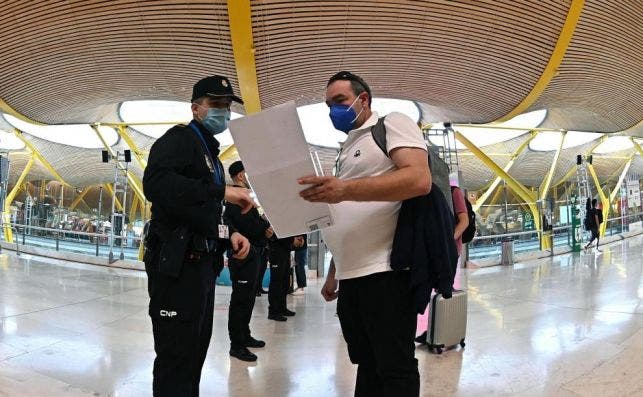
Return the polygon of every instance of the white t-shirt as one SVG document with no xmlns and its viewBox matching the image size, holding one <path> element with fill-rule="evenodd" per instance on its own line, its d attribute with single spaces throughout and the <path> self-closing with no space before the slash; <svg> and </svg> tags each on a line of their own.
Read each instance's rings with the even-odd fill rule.
<svg viewBox="0 0 643 397">
<path fill-rule="evenodd" d="M 390 257 L 401 201 L 391 202 L 364 202 L 347 201 L 331 205 L 334 225 L 322 231 L 324 239 L 334 257 L 337 279 L 349 279 L 392 270 L 390 266 Z M 359 129 L 350 131 L 346 141 L 342 144 L 337 163 L 336 176 L 341 179 L 352 179 L 376 176 L 392 172 L 396 169 L 394 162 L 378 147 L 371 135 L 371 127 L 375 125 L 378 119 L 378 115 L 374 111 L 372 115 Z M 412 119 L 403 114 L 395 112 L 387 115 L 385 119 L 387 150 L 389 154 L 394 148 L 406 147 L 427 149 L 421 131 Z"/>
</svg>

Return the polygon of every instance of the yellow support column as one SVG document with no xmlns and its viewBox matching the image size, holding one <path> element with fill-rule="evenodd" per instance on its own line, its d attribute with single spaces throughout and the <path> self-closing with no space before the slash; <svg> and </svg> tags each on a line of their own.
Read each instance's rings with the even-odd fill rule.
<svg viewBox="0 0 643 397">
<path fill-rule="evenodd" d="M 10 193 L 6 197 L 5 201 L 3 217 L 4 235 L 6 242 L 13 242 L 13 236 L 11 228 L 10 209 L 11 205 L 21 186 L 33 165 L 34 161 L 33 153 L 29 160 L 24 169 Z"/>
<path fill-rule="evenodd" d="M 577 170 L 577 165 L 575 165 L 571 167 L 571 168 L 567 173 L 562 179 L 555 183 L 554 187 L 556 187 L 562 184 L 574 175 L 576 174 Z M 588 156 L 592 154 L 597 147 L 607 139 L 607 135 L 603 134 L 593 146 L 586 152 L 586 156 Z"/>
<path fill-rule="evenodd" d="M 564 56 L 573 36 L 581 14 L 584 4 L 584 0 L 572 0 L 568 12 L 567 17 L 551 56 L 539 79 L 526 97 L 510 112 L 495 122 L 501 122 L 509 120 L 516 116 L 525 112 L 536 101 L 552 80 L 558 74 L 558 69 L 563 60 Z"/>
<path fill-rule="evenodd" d="M 464 145 L 479 159 L 497 175 L 506 181 L 507 185 L 528 205 L 534 217 L 535 225 L 537 230 L 540 230 L 541 221 L 538 208 L 535 203 L 536 195 L 531 192 L 527 188 L 501 168 L 483 152 L 463 135 L 457 131 L 454 131 L 456 139 Z"/>
<path fill-rule="evenodd" d="M 107 183 L 103 185 L 112 199 L 115 200 L 115 205 L 118 211 L 123 211 L 123 207 L 119 200 L 115 197 L 114 192 L 114 191 L 111 184 L 107 184 Z"/>
<path fill-rule="evenodd" d="M 19 129 L 14 129 L 14 133 L 28 148 L 31 152 L 46 169 L 59 181 L 66 186 L 70 186 L 58 173 L 54 168 L 44 157 L 34 145 L 27 139 L 23 135 L 22 131 L 18 130 Z"/>
<path fill-rule="evenodd" d="M 75 209 L 78 205 L 83 200 L 86 195 L 92 188 L 92 186 L 86 186 L 81 192 L 74 200 L 71 204 L 69 208 L 70 211 Z"/>
<path fill-rule="evenodd" d="M 544 200 L 547 196 L 547 193 L 551 184 L 552 179 L 565 141 L 566 136 L 566 132 L 563 132 L 560 141 L 559 145 L 556 152 L 549 171 L 545 177 L 539 188 L 540 194 L 540 200 Z"/>
<path fill-rule="evenodd" d="M 610 204 L 613 204 L 614 201 L 629 170 L 633 161 L 634 154 L 627 161 L 613 190 L 609 198 Z"/>
<path fill-rule="evenodd" d="M 548 195 L 548 191 L 563 147 L 566 135 L 566 132 L 562 132 L 560 142 L 551 165 L 550 169 L 544 179 L 539 188 L 540 193 L 539 198 L 542 201 L 546 199 Z M 553 236 L 550 231 L 545 231 L 541 239 L 541 249 L 546 250 L 551 249 L 553 242 L 552 240 Z"/>
<path fill-rule="evenodd" d="M 137 212 L 139 201 L 138 197 L 135 195 L 132 201 L 132 204 L 131 204 L 129 216 L 130 222 L 133 222 L 135 218 Z"/>
<path fill-rule="evenodd" d="M 643 150 L 636 140 L 635 141 L 634 137 L 632 137 L 630 138 L 635 148 L 642 157 L 643 155 Z"/>
<path fill-rule="evenodd" d="M 510 159 L 506 166 L 502 169 L 506 172 L 509 171 L 515 162 L 517 158 L 528 146 L 531 141 L 537 136 L 538 132 L 536 131 L 532 131 L 530 137 L 518 147 L 518 149 L 511 154 Z M 490 186 L 485 193 L 481 196 L 479 198 L 473 206 L 474 213 L 479 210 L 479 209 L 489 197 L 499 184 L 502 179 L 500 177 L 496 177 Z"/>
<path fill-rule="evenodd" d="M 597 175 L 592 164 L 588 164 L 587 168 L 588 168 L 593 179 L 600 198 L 601 202 L 603 217 L 605 220 L 600 226 L 599 233 L 600 237 L 604 235 L 606 229 L 607 221 L 610 211 L 610 205 L 609 198 L 605 194 L 603 190 L 600 185 Z"/>
<path fill-rule="evenodd" d="M 244 101 L 244 106 L 247 114 L 259 112 L 261 108 L 256 67 L 252 25 L 250 0 L 227 0 L 230 33 L 233 53 L 234 55 L 238 81 L 241 95 Z"/>
<path fill-rule="evenodd" d="M 147 166 L 147 162 L 144 156 L 129 134 L 128 134 L 124 125 L 118 125 L 115 129 L 119 135 L 126 143 L 129 147 L 134 155 L 141 169 L 145 170 L 146 166 Z M 98 127 L 101 124 L 97 124 Z"/>
<path fill-rule="evenodd" d="M 234 56 L 238 82 L 241 95 L 247 115 L 261 111 L 261 106 L 258 86 L 252 25 L 250 0 L 227 0 L 229 24 L 232 47 Z M 223 161 L 231 157 L 238 155 L 235 145 L 233 144 L 221 153 L 219 157 Z"/>
</svg>

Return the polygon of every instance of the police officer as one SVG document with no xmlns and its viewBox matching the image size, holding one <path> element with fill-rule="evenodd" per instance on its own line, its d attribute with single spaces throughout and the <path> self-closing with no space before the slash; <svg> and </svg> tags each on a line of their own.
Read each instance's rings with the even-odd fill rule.
<svg viewBox="0 0 643 397">
<path fill-rule="evenodd" d="M 228 328 L 231 344 L 230 355 L 244 361 L 253 362 L 257 360 L 257 356 L 248 350 L 248 348 L 263 348 L 266 342 L 252 338 L 249 326 L 256 296 L 256 286 L 262 260 L 262 256 L 268 238 L 272 237 L 273 232 L 268 221 L 261 217 L 257 209 L 253 208 L 247 214 L 242 214 L 240 206 L 233 204 L 227 203 L 224 215 L 226 222 L 248 238 L 251 244 L 250 252 L 245 259 L 229 258 L 228 265 L 232 282 L 232 292 L 229 310 L 228 323 Z M 236 161 L 229 166 L 229 173 L 235 186 L 249 188 L 245 171 L 241 161 Z"/>
<path fill-rule="evenodd" d="M 239 260 L 246 257 L 250 247 L 248 240 L 222 221 L 222 200 L 237 204 L 246 212 L 252 208 L 253 202 L 248 189 L 226 186 L 222 164 L 218 161 L 219 143 L 214 136 L 226 130 L 232 101 L 243 103 L 233 92 L 229 80 L 222 76 L 210 76 L 199 81 L 193 86 L 192 105 L 193 120 L 187 125 L 174 126 L 155 142 L 151 149 L 143 180 L 144 193 L 152 205 L 152 218 L 146 240 L 147 248 L 144 259 L 148 280 L 148 290 L 150 297 L 149 312 L 152 322 L 156 356 L 153 371 L 153 396 L 198 396 L 201 371 L 207 352 L 212 332 L 215 279 L 223 265 L 223 251 L 229 248 Z"/>
</svg>

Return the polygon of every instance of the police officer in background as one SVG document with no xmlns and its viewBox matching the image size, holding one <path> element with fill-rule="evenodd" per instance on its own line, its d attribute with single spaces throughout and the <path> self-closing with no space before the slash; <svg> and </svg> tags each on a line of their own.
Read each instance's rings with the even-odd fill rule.
<svg viewBox="0 0 643 397">
<path fill-rule="evenodd" d="M 287 317 L 294 316 L 295 312 L 288 309 L 286 305 L 289 286 L 290 266 L 290 253 L 293 249 L 294 237 L 290 237 L 278 239 L 274 235 L 269 244 L 270 280 L 268 293 L 269 307 L 269 312 L 268 319 L 281 322 L 287 321 Z"/>
<path fill-rule="evenodd" d="M 239 205 L 247 213 L 253 206 L 253 201 L 246 188 L 225 186 L 224 169 L 218 158 L 220 144 L 214 136 L 226 130 L 232 101 L 243 103 L 233 92 L 229 80 L 222 76 L 210 76 L 199 81 L 193 86 L 192 105 L 193 120 L 187 125 L 175 125 L 155 142 L 151 149 L 143 180 L 144 193 L 151 204 L 152 218 L 146 240 L 147 248 L 144 259 L 148 280 L 148 290 L 150 297 L 149 312 L 152 322 L 156 356 L 153 371 L 153 396 L 198 396 L 201 371 L 210 341 L 212 330 L 215 280 L 223 265 L 223 252 L 227 249 L 233 250 L 235 258 L 244 259 L 250 250 L 249 240 L 223 223 L 222 200 Z"/>
<path fill-rule="evenodd" d="M 230 355 L 243 361 L 252 362 L 257 361 L 257 356 L 248 350 L 248 348 L 261 348 L 265 347 L 265 342 L 252 337 L 249 326 L 256 297 L 256 287 L 264 250 L 268 239 L 273 236 L 273 232 L 268 221 L 261 217 L 257 209 L 253 208 L 246 214 L 242 214 L 242 208 L 236 204 L 226 203 L 224 218 L 226 222 L 248 238 L 251 244 L 250 252 L 245 259 L 229 258 L 228 266 L 232 283 L 232 290 L 228 320 L 228 328 L 231 344 Z M 229 173 L 236 187 L 250 188 L 242 162 L 238 160 L 230 165 Z"/>
</svg>

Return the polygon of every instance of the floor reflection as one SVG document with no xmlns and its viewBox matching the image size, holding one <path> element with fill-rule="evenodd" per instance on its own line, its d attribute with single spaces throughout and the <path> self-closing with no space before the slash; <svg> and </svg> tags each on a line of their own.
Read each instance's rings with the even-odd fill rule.
<svg viewBox="0 0 643 397">
<path fill-rule="evenodd" d="M 600 247 L 603 252 L 590 251 L 501 267 L 459 270 L 456 284 L 469 292 L 469 311 L 466 349 L 450 350 L 441 355 L 430 354 L 424 346 L 417 349 L 423 396 L 483 396 L 502 395 L 531 396 L 578 396 L 643 395 L 643 283 L 643 236 Z M 0 396 L 151 396 L 151 371 L 154 354 L 147 305 L 145 273 L 52 261 L 6 253 L 0 254 Z M 254 335 L 267 341 L 267 348 L 255 350 L 260 359 L 252 366 L 228 357 L 227 312 L 231 289 L 217 286 L 214 334 L 202 376 L 201 395 L 216 396 L 352 396 L 356 368 L 350 364 L 335 312 L 337 305 L 323 302 L 318 293 L 321 283 L 312 279 L 305 295 L 287 298 L 297 315 L 282 324 L 267 320 L 267 297 L 258 298 L 251 326 Z M 426 329 L 427 314 L 418 318 L 418 332 Z"/>
</svg>

